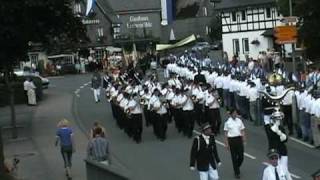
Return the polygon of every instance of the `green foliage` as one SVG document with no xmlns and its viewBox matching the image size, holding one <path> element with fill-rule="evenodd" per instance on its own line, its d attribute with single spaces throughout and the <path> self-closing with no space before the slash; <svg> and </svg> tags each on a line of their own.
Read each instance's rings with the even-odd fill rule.
<svg viewBox="0 0 320 180">
<path fill-rule="evenodd" d="M 311 59 L 312 60 L 318 59 L 320 58 L 320 54 L 318 52 L 320 48 L 320 30 L 319 32 L 320 26 L 319 22 L 320 16 L 320 1 L 318 0 L 292 0 L 293 4 L 293 15 L 299 17 L 299 21 L 298 25 L 299 29 L 299 38 L 304 44 L 307 49 L 306 50 L 307 57 Z M 289 0 L 278 0 L 278 4 L 280 12 L 285 16 L 289 16 Z"/>
<path fill-rule="evenodd" d="M 0 12 L 0 46 L 1 44 L 0 53 L 0 69 L 5 66 L 8 67 L 17 62 L 26 59 L 26 55 L 32 43 L 41 43 L 47 49 L 58 46 L 64 46 L 64 48 L 71 48 L 73 45 L 78 43 L 80 39 L 85 39 L 85 30 L 79 18 L 73 15 L 71 0 L 9 0 L 1 1 Z"/>
</svg>

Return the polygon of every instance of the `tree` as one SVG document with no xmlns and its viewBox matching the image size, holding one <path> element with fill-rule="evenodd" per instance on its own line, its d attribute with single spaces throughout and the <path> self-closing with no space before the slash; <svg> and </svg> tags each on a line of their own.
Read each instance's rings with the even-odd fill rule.
<svg viewBox="0 0 320 180">
<path fill-rule="evenodd" d="M 320 54 L 318 52 L 320 48 L 320 30 L 319 32 L 320 26 L 319 22 L 320 16 L 320 1 L 316 0 L 292 0 L 293 6 L 293 15 L 299 17 L 299 21 L 297 25 L 299 29 L 299 40 L 303 43 L 306 48 L 306 56 L 312 60 L 318 59 L 320 58 Z M 281 13 L 285 16 L 289 15 L 289 0 L 278 0 L 278 5 Z"/>
<path fill-rule="evenodd" d="M 78 44 L 80 40 L 87 40 L 85 29 L 79 18 L 74 16 L 72 10 L 72 1 L 70 0 L 18 0 L 6 0 L 1 2 L 0 11 L 0 75 L 3 74 L 10 97 L 11 118 L 13 129 L 13 138 L 17 137 L 15 125 L 14 92 L 11 83 L 12 78 L 14 77 L 13 68 L 19 61 L 23 61 L 27 59 L 27 53 L 30 49 L 30 45 L 34 43 L 41 43 L 45 50 L 49 51 L 54 47 L 60 47 L 64 49 L 73 49 Z M 0 145 L 0 174 L 4 172 L 3 165 L 3 150 Z"/>
</svg>

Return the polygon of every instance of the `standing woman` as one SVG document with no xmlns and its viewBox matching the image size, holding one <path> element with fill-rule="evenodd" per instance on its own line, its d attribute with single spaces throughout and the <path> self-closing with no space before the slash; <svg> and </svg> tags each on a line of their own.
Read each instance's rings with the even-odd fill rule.
<svg viewBox="0 0 320 180">
<path fill-rule="evenodd" d="M 235 109 L 230 111 L 230 116 L 224 125 L 225 136 L 225 140 L 226 148 L 230 150 L 233 166 L 235 177 L 235 178 L 240 179 L 240 167 L 243 161 L 244 149 L 244 143 L 246 139 L 244 129 L 245 129 L 244 125 L 242 121 L 237 115 L 237 110 Z"/>
<path fill-rule="evenodd" d="M 66 176 L 71 177 L 72 156 L 72 155 L 75 151 L 74 140 L 73 136 L 73 132 L 69 125 L 69 121 L 65 119 L 62 119 L 58 124 L 58 128 L 56 133 L 56 137 L 55 146 L 57 146 L 60 141 L 60 144 L 62 157 L 64 161 L 64 165 L 66 172 Z"/>
</svg>

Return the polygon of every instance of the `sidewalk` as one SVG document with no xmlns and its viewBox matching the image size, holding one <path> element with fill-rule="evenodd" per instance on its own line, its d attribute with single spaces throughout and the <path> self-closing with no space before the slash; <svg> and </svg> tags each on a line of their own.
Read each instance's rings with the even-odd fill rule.
<svg viewBox="0 0 320 180">
<path fill-rule="evenodd" d="M 86 179 L 85 165 L 84 160 L 86 153 L 87 138 L 78 128 L 73 121 L 73 117 L 71 113 L 73 97 L 73 93 L 64 93 L 55 89 L 48 89 L 45 93 L 45 98 L 35 107 L 30 107 L 26 105 L 19 105 L 15 106 L 16 112 L 17 125 L 24 125 L 25 127 L 21 129 L 18 129 L 18 140 L 11 140 L 11 132 L 8 128 L 3 130 L 4 146 L 4 150 L 6 159 L 11 160 L 16 156 L 20 161 L 17 174 L 20 179 L 29 180 L 55 180 L 66 179 L 63 166 L 63 161 L 60 152 L 60 148 L 54 146 L 56 126 L 58 122 L 61 118 L 66 118 L 70 120 L 75 135 L 76 147 L 76 152 L 73 156 L 73 165 L 72 169 L 73 179 L 82 180 Z M 0 124 L 6 126 L 10 125 L 10 111 L 9 107 L 2 107 L 0 110 Z"/>
</svg>

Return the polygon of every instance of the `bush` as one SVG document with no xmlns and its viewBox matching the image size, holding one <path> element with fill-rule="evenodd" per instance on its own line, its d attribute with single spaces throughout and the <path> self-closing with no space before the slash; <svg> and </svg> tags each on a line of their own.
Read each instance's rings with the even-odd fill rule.
<svg viewBox="0 0 320 180">
<path fill-rule="evenodd" d="M 27 102 L 27 97 L 26 97 L 23 85 L 24 81 L 29 77 L 32 78 L 33 81 L 36 87 L 35 93 L 36 92 L 37 101 L 39 101 L 42 99 L 43 95 L 42 86 L 42 82 L 40 78 L 32 76 L 20 76 L 14 78 L 13 82 L 11 82 L 12 86 L 14 90 L 15 100 L 15 104 L 23 104 Z M 4 106 L 9 104 L 10 96 L 7 88 L 2 77 L 0 79 L 0 106 Z"/>
</svg>

